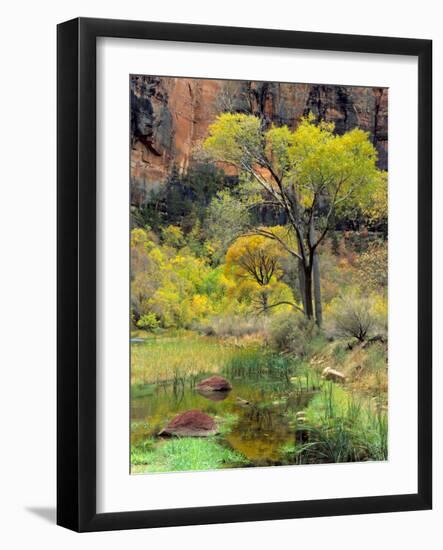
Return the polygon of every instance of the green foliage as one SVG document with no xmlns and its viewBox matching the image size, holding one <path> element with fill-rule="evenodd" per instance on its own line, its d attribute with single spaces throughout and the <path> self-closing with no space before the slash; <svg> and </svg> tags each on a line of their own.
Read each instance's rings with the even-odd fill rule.
<svg viewBox="0 0 443 550">
<path fill-rule="evenodd" d="M 350 462 L 374 460 L 388 460 L 388 445 L 387 416 L 386 412 L 379 408 L 373 409 L 373 404 L 365 404 L 348 396 L 343 389 L 332 383 L 327 383 L 320 394 L 314 397 L 305 411 L 306 419 L 299 428 L 304 434 L 304 441 L 299 441 L 291 448 L 284 449 L 285 453 L 301 464 Z"/>
<path fill-rule="evenodd" d="M 262 155 L 263 147 L 263 139 L 260 119 L 251 115 L 241 114 L 224 113 L 218 116 L 216 120 L 209 128 L 209 136 L 206 140 L 204 145 L 206 150 L 215 158 L 224 162 L 230 163 L 240 167 L 255 164 L 258 158 Z"/>
<path fill-rule="evenodd" d="M 156 313 L 151 312 L 141 316 L 139 320 L 137 321 L 136 325 L 140 328 L 146 330 L 151 331 L 159 327 L 160 323 L 155 314 Z"/>
<path fill-rule="evenodd" d="M 388 195 L 387 172 L 380 172 L 377 178 L 373 181 L 372 192 L 367 194 L 361 202 L 360 205 L 362 213 L 371 225 L 378 225 L 382 224 L 387 225 L 388 209 Z"/>
<path fill-rule="evenodd" d="M 161 232 L 162 241 L 164 245 L 172 247 L 178 249 L 182 248 L 185 244 L 185 241 L 183 233 L 180 227 L 172 225 L 169 225 L 161 229 L 163 230 Z"/>
<path fill-rule="evenodd" d="M 224 289 L 222 278 L 218 278 L 218 284 L 211 289 L 216 293 L 212 296 L 206 280 L 212 272 L 207 262 L 203 259 L 196 257 L 188 247 L 184 246 L 185 242 L 180 228 L 168 225 L 162 232 L 163 245 L 157 244 L 144 229 L 133 229 L 131 237 L 131 250 L 132 272 L 131 292 L 132 306 L 137 326 L 141 327 L 144 321 L 157 322 L 156 326 L 169 327 L 185 327 L 190 325 L 193 320 L 201 318 L 217 310 L 221 305 L 218 301 L 227 284 Z"/>
<path fill-rule="evenodd" d="M 233 195 L 227 190 L 223 190 L 216 195 L 209 205 L 205 220 L 205 228 L 208 239 L 213 244 L 214 250 L 213 256 L 220 263 L 228 247 L 235 238 L 242 234 L 248 225 L 250 218 L 250 213 L 238 196 Z"/>
<path fill-rule="evenodd" d="M 156 192 L 152 191 L 146 204 L 136 207 L 132 207 L 131 215 L 133 227 L 150 227 L 159 234 L 163 226 L 174 225 L 180 226 L 185 234 L 189 233 L 193 228 L 197 220 L 201 220 L 205 217 L 207 208 L 212 199 L 219 191 L 230 187 L 232 183 L 226 175 L 212 163 L 198 162 L 190 167 L 187 173 L 179 174 L 178 169 L 173 169 L 165 185 Z"/>
<path fill-rule="evenodd" d="M 236 317 L 241 318 L 254 310 L 263 298 L 263 291 L 269 305 L 282 300 L 289 302 L 293 300 L 291 291 L 286 284 L 277 280 L 278 270 L 271 274 L 265 285 L 259 285 L 256 281 L 244 279 L 240 276 L 241 281 L 232 273 L 234 253 L 228 256 L 228 265 L 212 266 L 210 258 L 195 255 L 190 247 L 180 228 L 176 226 L 168 226 L 162 229 L 160 245 L 149 230 L 139 228 L 133 229 L 131 235 L 131 296 L 133 320 L 137 327 L 152 330 L 159 327 L 166 328 L 188 328 L 192 326 L 205 327 L 205 320 L 216 319 L 222 314 L 228 318 Z M 277 253 L 276 247 L 264 240 L 266 250 L 271 254 Z"/>
<path fill-rule="evenodd" d="M 141 442 L 136 445 L 132 444 L 131 447 L 131 465 L 136 465 L 145 464 L 146 457 L 149 456 L 153 449 L 155 444 L 155 439 L 151 438 L 147 438 Z"/>
<path fill-rule="evenodd" d="M 297 356 L 303 357 L 307 356 L 309 343 L 318 334 L 318 329 L 315 324 L 307 319 L 297 312 L 282 312 L 274 317 L 270 323 L 269 334 L 269 341 L 272 347 L 278 351 L 289 352 Z"/>
<path fill-rule="evenodd" d="M 261 379 L 266 378 L 270 378 L 275 381 L 280 379 L 289 385 L 291 375 L 295 372 L 296 364 L 291 357 L 278 356 L 270 351 L 266 352 L 265 350 L 257 348 L 246 348 L 239 351 L 230 358 L 223 370 L 228 377 L 235 378 Z"/>
<path fill-rule="evenodd" d="M 232 380 L 235 415 L 216 419 L 221 433 L 220 437 L 161 440 L 147 438 L 131 447 L 133 472 L 200 470 L 248 464 L 244 456 L 219 444 L 235 425 L 245 420 L 242 411 L 274 414 L 277 407 L 286 424 L 277 425 L 276 432 L 299 428 L 297 444 L 284 450 L 287 462 L 308 463 L 387 459 L 387 412 L 377 403 L 348 395 L 355 388 L 386 396 L 386 340 L 370 338 L 387 332 L 387 244 L 379 239 L 386 234 L 387 204 L 387 176 L 376 168 L 377 154 L 366 133 L 358 129 L 336 136 L 333 123 L 317 122 L 310 116 L 303 118 L 295 129 L 265 125 L 259 117 L 231 112 L 218 115 L 203 146 L 216 163 L 200 162 L 182 174 L 174 170 L 165 186 L 141 207 L 132 207 L 131 256 L 131 319 L 144 340 L 131 346 L 131 397 L 154 401 L 158 389 L 172 388 L 179 407 L 187 407 L 179 390 L 194 392 L 195 382 L 210 374 L 222 373 Z M 325 332 L 299 311 L 306 299 L 302 281 L 309 276 L 314 247 L 320 267 L 324 320 L 332 331 L 327 341 Z M 138 429 L 137 437 L 158 433 L 157 428 L 175 412 L 166 398 L 163 410 Z M 325 365 L 342 369 L 346 377 L 344 389 L 324 381 L 320 376 Z M 253 398 L 243 393 L 246 382 L 258 390 Z M 237 391 L 247 399 L 244 410 L 235 400 Z M 264 386 L 272 388 L 272 398 L 263 396 Z M 362 345 L 350 345 L 349 337 L 357 339 Z M 219 166 L 228 167 L 232 176 L 227 176 Z M 307 406 L 304 416 L 295 414 Z"/>
<path fill-rule="evenodd" d="M 365 205 L 376 190 L 385 189 L 386 184 L 376 166 L 377 152 L 370 141 L 366 132 L 356 128 L 342 135 L 335 135 L 333 123 L 321 122 L 315 125 L 313 117 L 309 116 L 302 119 L 294 131 L 289 130 L 287 126 L 278 127 L 274 126 L 266 131 L 262 130 L 261 121 L 254 116 L 239 114 L 224 113 L 218 116 L 215 122 L 209 127 L 209 135 L 204 144 L 206 149 L 215 159 L 233 164 L 240 169 L 251 173 L 262 187 L 272 192 L 277 178 L 266 176 L 266 170 L 270 175 L 275 174 L 279 180 L 283 193 L 295 193 L 298 204 L 308 207 L 315 203 L 319 195 L 326 195 L 333 206 L 337 208 L 344 208 L 352 204 Z"/>
<path fill-rule="evenodd" d="M 163 472 L 217 469 L 223 467 L 234 467 L 243 466 L 248 463 L 247 459 L 238 452 L 222 446 L 213 438 L 172 438 L 166 441 L 158 443 L 153 447 L 151 439 L 131 449 L 131 462 L 132 466 L 140 465 L 144 466 L 137 472 Z"/>
<path fill-rule="evenodd" d="M 314 277 L 314 296 L 316 303 L 314 309 L 311 288 L 312 256 L 317 257 L 317 249 L 332 227 L 334 216 L 356 209 L 362 211 L 372 200 L 368 198 L 386 189 L 386 182 L 376 165 L 377 153 L 366 132 L 356 128 L 342 135 L 334 135 L 334 124 L 321 121 L 316 124 L 312 116 L 304 117 L 293 132 L 285 126 L 264 130 L 258 117 L 240 114 L 222 113 L 209 128 L 209 135 L 204 144 L 206 151 L 216 160 L 235 165 L 237 169 L 249 176 L 250 181 L 254 181 L 262 204 L 278 208 L 286 216 L 291 232 L 289 240 L 264 228 L 255 228 L 254 232 L 279 243 L 288 253 L 300 263 L 304 274 L 302 282 L 303 307 L 305 315 L 312 319 L 315 313 L 317 324 L 321 324 L 321 301 L 318 289 L 319 276 Z M 315 269 L 318 274 L 319 265 L 316 261 Z M 303 280 L 309 281 L 306 286 Z"/>
</svg>

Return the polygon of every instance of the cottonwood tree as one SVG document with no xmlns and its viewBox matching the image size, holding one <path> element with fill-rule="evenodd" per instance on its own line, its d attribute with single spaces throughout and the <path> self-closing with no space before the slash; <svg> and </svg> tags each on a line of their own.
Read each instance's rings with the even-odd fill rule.
<svg viewBox="0 0 443 550">
<path fill-rule="evenodd" d="M 282 274 L 280 262 L 286 253 L 277 242 L 261 235 L 247 235 L 238 237 L 229 248 L 226 254 L 226 273 L 241 285 L 245 283 L 248 287 L 252 285 L 259 312 L 265 313 L 272 308 L 282 305 L 288 305 L 298 309 L 297 304 L 290 300 L 291 294 L 288 287 L 279 281 Z M 274 233 L 283 228 L 273 228 Z"/>
<path fill-rule="evenodd" d="M 320 326 L 322 322 L 322 308 L 318 248 L 333 225 L 334 215 L 338 209 L 366 203 L 371 196 L 380 192 L 385 193 L 386 180 L 376 166 L 377 153 L 366 132 L 356 128 L 340 136 L 334 134 L 334 124 L 325 122 L 315 123 L 312 116 L 302 118 L 294 132 L 286 126 L 264 129 L 261 119 L 250 115 L 222 113 L 209 128 L 209 135 L 204 144 L 205 149 L 215 161 L 235 166 L 238 171 L 248 175 L 260 191 L 258 200 L 283 210 L 292 235 L 289 240 L 265 227 L 250 228 L 249 233 L 263 236 L 278 243 L 298 263 L 299 281 L 304 313 L 309 319 L 314 319 Z"/>
</svg>

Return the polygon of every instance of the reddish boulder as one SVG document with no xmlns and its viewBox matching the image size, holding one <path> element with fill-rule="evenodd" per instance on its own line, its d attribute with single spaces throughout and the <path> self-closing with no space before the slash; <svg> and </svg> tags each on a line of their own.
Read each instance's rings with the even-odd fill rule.
<svg viewBox="0 0 443 550">
<path fill-rule="evenodd" d="M 222 377 L 217 375 L 215 375 L 203 380 L 196 386 L 197 390 L 206 392 L 213 391 L 218 391 L 216 392 L 222 391 L 224 392 L 229 391 L 233 388 L 229 381 Z"/>
<path fill-rule="evenodd" d="M 217 402 L 225 400 L 229 395 L 230 391 L 217 391 L 202 389 L 196 389 L 197 393 L 206 399 L 207 399 L 211 401 Z"/>
<path fill-rule="evenodd" d="M 190 410 L 179 414 L 170 421 L 165 428 L 160 431 L 158 435 L 165 435 L 170 436 L 174 435 L 179 436 L 201 437 L 213 435 L 217 433 L 217 426 L 213 418 L 199 410 Z"/>
</svg>

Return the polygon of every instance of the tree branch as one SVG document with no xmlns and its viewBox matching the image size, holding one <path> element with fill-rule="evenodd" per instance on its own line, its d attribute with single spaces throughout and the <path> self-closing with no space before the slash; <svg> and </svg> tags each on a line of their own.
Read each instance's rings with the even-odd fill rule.
<svg viewBox="0 0 443 550">
<path fill-rule="evenodd" d="M 290 254 L 295 257 L 301 260 L 303 259 L 300 254 L 291 248 L 279 237 L 270 231 L 263 229 L 255 228 L 248 231 L 244 236 L 260 235 L 276 241 L 280 243 L 283 248 Z"/>
<path fill-rule="evenodd" d="M 262 308 L 261 314 L 268 310 L 275 307 L 282 305 L 288 305 L 292 307 L 296 310 L 300 312 L 304 315 L 304 310 L 294 303 L 287 301 L 280 301 Z"/>
</svg>

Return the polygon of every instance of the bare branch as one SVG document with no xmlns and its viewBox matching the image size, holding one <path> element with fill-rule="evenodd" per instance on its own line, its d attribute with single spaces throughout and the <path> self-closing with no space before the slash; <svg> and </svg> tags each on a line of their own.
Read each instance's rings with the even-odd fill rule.
<svg viewBox="0 0 443 550">
<path fill-rule="evenodd" d="M 275 303 L 262 308 L 261 314 L 268 310 L 272 308 L 277 307 L 281 305 L 288 305 L 292 307 L 296 310 L 304 314 L 304 312 L 302 308 L 301 308 L 296 304 L 292 302 L 286 301 L 282 301 Z"/>
</svg>

